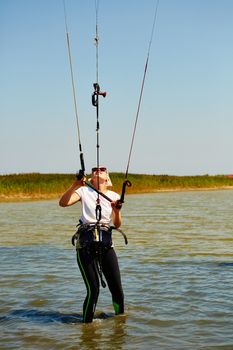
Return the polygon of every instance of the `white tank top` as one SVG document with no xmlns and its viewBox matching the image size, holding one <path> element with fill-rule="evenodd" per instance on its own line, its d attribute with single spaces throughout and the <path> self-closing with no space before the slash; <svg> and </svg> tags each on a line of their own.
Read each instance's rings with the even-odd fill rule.
<svg viewBox="0 0 233 350">
<path fill-rule="evenodd" d="M 75 192 L 80 196 L 82 205 L 82 214 L 80 220 L 81 218 L 82 223 L 96 223 L 96 201 L 98 196 L 97 192 L 90 188 L 85 186 L 81 186 L 83 187 L 78 188 Z M 101 218 L 100 223 L 106 224 L 110 224 L 111 220 L 112 210 L 111 203 L 100 195 L 99 195 L 101 210 Z M 109 190 L 104 194 L 108 197 L 114 201 L 120 199 L 120 195 L 115 192 Z"/>
</svg>

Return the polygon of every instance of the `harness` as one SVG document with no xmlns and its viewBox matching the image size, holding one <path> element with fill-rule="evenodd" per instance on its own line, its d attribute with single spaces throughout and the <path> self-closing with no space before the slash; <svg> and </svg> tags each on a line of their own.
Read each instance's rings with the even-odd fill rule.
<svg viewBox="0 0 233 350">
<path fill-rule="evenodd" d="M 128 244 L 128 240 L 126 234 L 121 230 L 114 227 L 116 226 L 110 226 L 106 224 L 98 223 L 93 223 L 85 224 L 81 222 L 81 219 L 80 222 L 77 226 L 78 228 L 76 232 L 72 237 L 71 241 L 73 246 L 76 246 L 76 249 L 83 248 L 88 246 L 92 243 L 98 243 L 104 247 L 112 247 L 112 230 L 115 230 L 121 233 L 124 239 L 126 245 Z M 109 238 L 107 238 L 108 236 L 109 234 Z"/>
<path fill-rule="evenodd" d="M 78 228 L 76 232 L 72 237 L 71 241 L 73 246 L 75 246 L 77 251 L 79 249 L 84 249 L 95 258 L 96 267 L 99 275 L 102 287 L 105 288 L 106 284 L 103 279 L 102 270 L 102 253 L 113 247 L 112 236 L 112 230 L 116 230 L 120 232 L 125 240 L 125 244 L 128 244 L 127 236 L 121 229 L 117 229 L 113 226 L 111 226 L 97 222 L 98 223 L 93 223 L 85 224 L 81 222 L 77 225 Z"/>
</svg>

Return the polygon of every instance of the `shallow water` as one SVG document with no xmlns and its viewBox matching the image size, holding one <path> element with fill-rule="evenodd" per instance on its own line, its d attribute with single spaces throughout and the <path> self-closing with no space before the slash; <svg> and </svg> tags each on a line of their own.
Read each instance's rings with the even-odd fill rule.
<svg viewBox="0 0 233 350">
<path fill-rule="evenodd" d="M 1 336 L 0 349 L 113 349 L 138 349 L 181 350 L 185 349 L 216 350 L 233 350 L 233 191 L 209 191 L 207 192 L 191 192 L 167 193 L 127 196 L 123 211 L 123 229 L 127 233 L 129 244 L 125 246 L 121 234 L 114 233 L 115 246 L 119 259 L 125 296 L 126 315 L 114 317 L 110 294 L 107 289 L 101 289 L 94 324 L 83 325 L 81 313 L 85 290 L 76 262 L 75 252 L 70 242 L 80 211 L 79 204 L 69 208 L 59 208 L 56 201 L 46 201 L 0 204 L 0 262 L 1 266 L 0 317 Z"/>
</svg>

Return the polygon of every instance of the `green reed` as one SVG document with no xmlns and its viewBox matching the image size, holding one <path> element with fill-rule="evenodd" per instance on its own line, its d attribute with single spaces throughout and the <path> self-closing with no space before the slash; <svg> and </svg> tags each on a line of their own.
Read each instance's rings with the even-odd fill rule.
<svg viewBox="0 0 233 350">
<path fill-rule="evenodd" d="M 52 197 L 60 193 L 66 189 L 71 183 L 74 176 L 67 174 L 49 174 L 31 173 L 26 174 L 18 174 L 4 175 L 0 176 L 0 196 L 14 196 L 16 195 L 41 197 L 45 196 Z"/>
<path fill-rule="evenodd" d="M 0 175 L 0 199 L 15 198 L 21 199 L 26 198 L 54 198 L 60 196 L 70 185 L 75 179 L 75 175 L 71 174 L 51 174 L 30 173 L 26 174 L 22 174 Z M 223 175 L 209 176 L 211 175 L 189 176 L 152 175 L 136 174 L 129 174 L 128 178 L 132 183 L 132 187 L 127 187 L 127 193 L 145 193 L 170 190 L 180 190 L 217 188 L 232 187 L 233 189 L 233 178 Z M 112 189 L 118 192 L 121 192 L 122 183 L 124 180 L 124 173 L 111 173 L 111 178 L 114 185 Z"/>
<path fill-rule="evenodd" d="M 222 175 L 218 175 L 212 176 L 208 175 L 192 176 L 182 176 L 160 175 L 129 174 L 128 178 L 132 183 L 132 187 L 126 189 L 128 193 L 140 193 L 153 192 L 165 190 L 182 190 L 212 188 L 216 188 L 233 187 L 233 179 L 228 176 Z M 117 190 L 122 187 L 119 187 L 124 177 L 122 174 L 111 174 L 112 181 L 116 186 Z"/>
</svg>

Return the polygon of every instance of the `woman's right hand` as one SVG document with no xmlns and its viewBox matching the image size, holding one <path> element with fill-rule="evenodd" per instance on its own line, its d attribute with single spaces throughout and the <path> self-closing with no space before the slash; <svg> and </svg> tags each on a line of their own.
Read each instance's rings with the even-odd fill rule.
<svg viewBox="0 0 233 350">
<path fill-rule="evenodd" d="M 74 204 L 81 199 L 80 198 L 80 197 L 76 191 L 79 187 L 84 186 L 85 184 L 86 177 L 84 175 L 81 179 L 77 179 L 77 175 L 76 178 L 74 182 L 73 183 L 62 196 L 59 201 L 59 205 L 62 207 L 66 207 Z"/>
<path fill-rule="evenodd" d="M 80 168 L 79 172 L 76 173 L 76 177 L 78 180 L 82 180 L 83 178 L 84 177 L 85 177 L 84 171 L 81 169 Z"/>
</svg>

